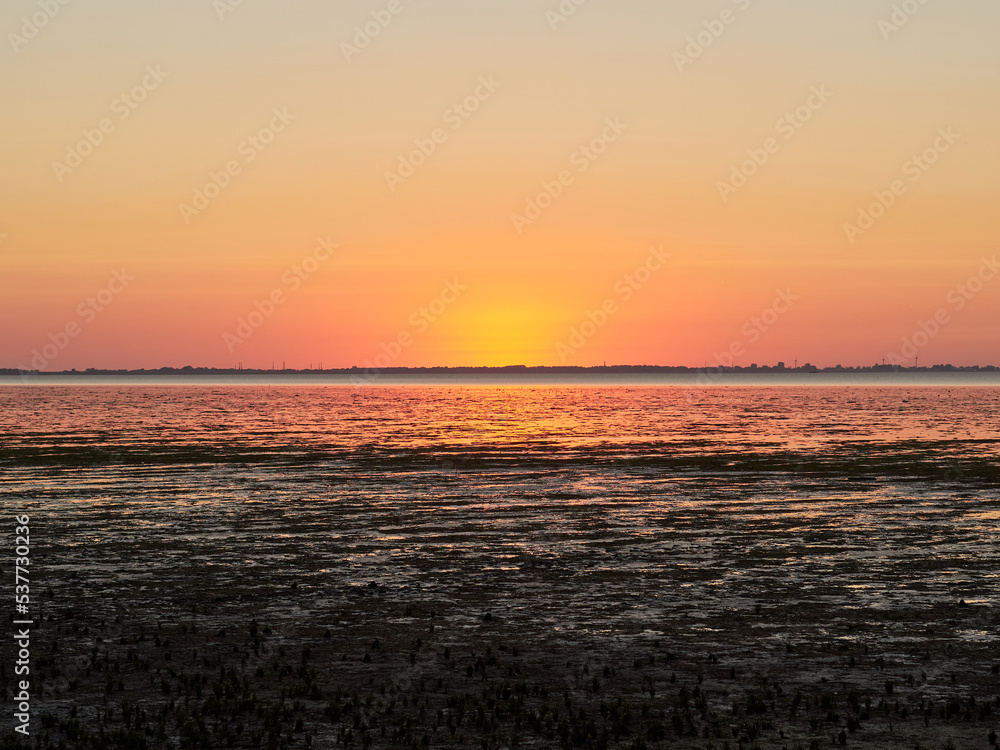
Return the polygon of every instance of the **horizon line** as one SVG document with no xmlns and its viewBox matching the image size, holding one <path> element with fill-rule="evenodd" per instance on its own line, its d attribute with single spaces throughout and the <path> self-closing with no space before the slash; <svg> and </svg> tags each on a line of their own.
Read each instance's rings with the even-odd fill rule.
<svg viewBox="0 0 1000 750">
<path fill-rule="evenodd" d="M 291 368 L 287 367 L 255 368 L 194 366 L 163 366 L 156 368 L 90 368 L 53 371 L 0 367 L 0 375 L 35 376 L 70 376 L 110 374 L 255 374 L 267 373 L 288 374 L 339 374 L 378 373 L 401 375 L 405 374 L 452 373 L 457 374 L 480 373 L 552 373 L 557 374 L 638 371 L 668 373 L 739 373 L 743 374 L 867 372 L 1000 372 L 999 365 L 961 365 L 943 364 L 912 366 L 886 363 L 869 365 L 836 365 L 821 367 L 810 364 L 788 366 L 780 362 L 775 365 L 706 365 L 699 367 L 680 365 L 619 364 L 611 365 L 517 365 L 402 366 L 374 367 L 357 366 L 329 368 Z"/>
</svg>

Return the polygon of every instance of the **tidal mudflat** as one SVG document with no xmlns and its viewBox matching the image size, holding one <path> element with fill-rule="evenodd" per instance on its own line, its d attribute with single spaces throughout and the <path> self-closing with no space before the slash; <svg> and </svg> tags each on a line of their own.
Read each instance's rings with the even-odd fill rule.
<svg viewBox="0 0 1000 750">
<path fill-rule="evenodd" d="M 30 743 L 4 731 L 4 746 L 124 748 L 325 747 L 894 748 L 988 748 L 1000 711 L 997 519 L 1000 515 L 997 398 L 991 389 L 768 389 L 690 393 L 675 389 L 71 389 L 3 389 L 3 506 L 32 516 L 33 712 Z M 9 700 L 14 676 L 5 669 L 0 687 Z"/>
</svg>

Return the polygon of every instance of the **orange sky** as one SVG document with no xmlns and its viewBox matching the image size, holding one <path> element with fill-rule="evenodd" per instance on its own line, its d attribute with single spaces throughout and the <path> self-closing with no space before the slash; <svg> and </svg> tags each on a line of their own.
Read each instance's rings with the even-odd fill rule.
<svg viewBox="0 0 1000 750">
<path fill-rule="evenodd" d="M 684 3 L 533 0 L 377 0 L 373 2 L 182 0 L 160 7 L 114 0 L 97 4 L 11 0 L 0 12 L 5 38 L 0 90 L 5 105 L 0 192 L 0 367 L 63 369 L 178 366 L 362 366 L 365 362 L 400 365 L 713 364 L 738 351 L 735 362 L 867 365 L 895 354 L 905 363 L 1000 364 L 1000 272 L 996 205 L 1000 196 L 1000 48 L 995 43 L 1000 6 L 988 0 L 941 2 L 846 0 L 833 4 L 747 0 Z"/>
</svg>

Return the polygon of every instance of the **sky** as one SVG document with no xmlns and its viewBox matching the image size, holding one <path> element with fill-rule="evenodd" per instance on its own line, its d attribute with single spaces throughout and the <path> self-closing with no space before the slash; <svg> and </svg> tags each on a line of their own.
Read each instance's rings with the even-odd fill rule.
<svg viewBox="0 0 1000 750">
<path fill-rule="evenodd" d="M 994 0 L 732 0 L 660 2 L 642 0 L 175 0 L 169 4 L 114 0 L 8 0 L 0 10 L 0 123 L 0 367 L 47 370 L 200 366 L 291 367 L 652 364 L 700 366 L 767 364 L 1000 364 L 1000 250 L 997 205 L 1000 194 L 1000 5 Z"/>
</svg>

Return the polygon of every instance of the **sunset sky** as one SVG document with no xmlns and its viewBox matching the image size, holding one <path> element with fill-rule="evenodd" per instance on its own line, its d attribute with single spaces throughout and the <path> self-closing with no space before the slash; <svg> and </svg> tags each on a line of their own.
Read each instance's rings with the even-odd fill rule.
<svg viewBox="0 0 1000 750">
<path fill-rule="evenodd" d="M 50 370 L 176 366 L 363 366 L 366 362 L 397 365 L 715 364 L 736 350 L 735 362 L 868 365 L 896 353 L 907 363 L 1000 364 L 1000 44 L 1000 5 L 994 0 L 685 1 L 621 0 L 176 0 L 168 4 L 116 0 L 8 0 L 0 11 L 3 130 L 0 193 L 0 366 Z"/>
</svg>

